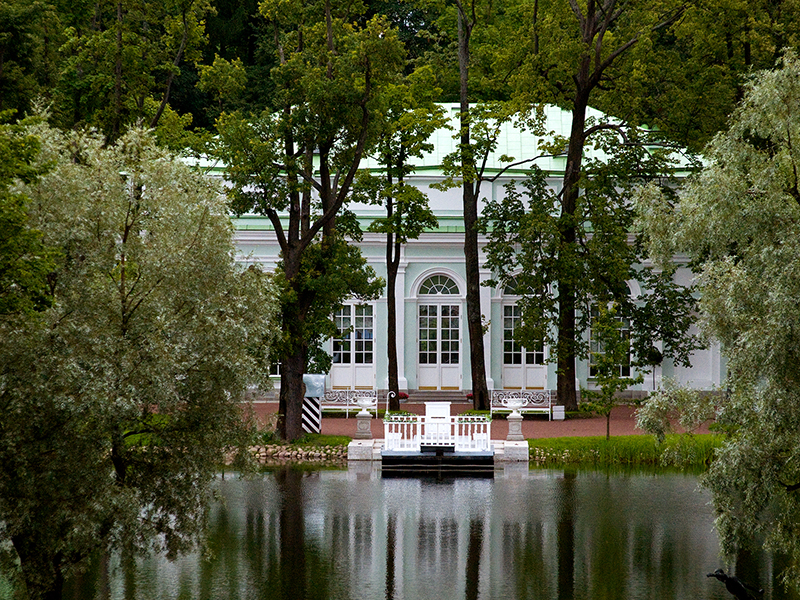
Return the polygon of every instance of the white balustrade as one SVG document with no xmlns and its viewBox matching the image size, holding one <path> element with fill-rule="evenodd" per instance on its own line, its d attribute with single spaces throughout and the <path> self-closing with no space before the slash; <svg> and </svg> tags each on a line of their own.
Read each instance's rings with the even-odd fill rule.
<svg viewBox="0 0 800 600">
<path fill-rule="evenodd" d="M 456 452 L 486 452 L 491 450 L 491 431 L 490 433 L 491 422 L 488 418 L 480 416 L 457 416 L 455 425 L 457 430 L 455 441 L 456 441 L 455 448 Z"/>
<path fill-rule="evenodd" d="M 482 416 L 426 416 L 416 415 L 390 415 L 384 419 L 384 450 L 394 452 L 420 452 L 422 446 L 451 447 L 457 452 L 491 452 L 491 420 Z"/>
<path fill-rule="evenodd" d="M 384 449 L 388 451 L 420 452 L 420 416 L 416 415 L 395 415 L 384 418 Z"/>
</svg>

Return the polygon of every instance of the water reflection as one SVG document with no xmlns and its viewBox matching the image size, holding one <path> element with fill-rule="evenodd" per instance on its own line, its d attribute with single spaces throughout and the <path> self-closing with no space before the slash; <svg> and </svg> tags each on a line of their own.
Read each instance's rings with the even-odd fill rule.
<svg viewBox="0 0 800 600">
<path fill-rule="evenodd" d="M 73 582 L 67 598 L 152 600 L 171 599 L 285 600 L 415 600 L 540 599 L 567 600 L 729 598 L 722 585 L 704 575 L 721 566 L 707 494 L 698 491 L 695 477 L 679 474 L 622 474 L 513 470 L 499 471 L 495 479 L 462 479 L 443 481 L 420 479 L 381 479 L 379 471 L 364 467 L 344 471 L 305 472 L 284 470 L 251 481 L 221 480 L 218 485 L 225 502 L 213 511 L 209 541 L 210 560 L 196 555 L 169 562 L 157 556 L 141 559 L 115 557 L 101 562 L 80 581 Z M 745 556 L 736 567 L 741 576 L 766 589 L 766 600 L 788 598 L 774 583 L 775 562 L 768 554 Z"/>
</svg>

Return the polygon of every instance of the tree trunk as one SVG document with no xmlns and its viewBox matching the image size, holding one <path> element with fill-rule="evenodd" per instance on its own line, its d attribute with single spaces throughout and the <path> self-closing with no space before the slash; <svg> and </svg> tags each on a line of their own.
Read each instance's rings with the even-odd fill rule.
<svg viewBox="0 0 800 600">
<path fill-rule="evenodd" d="M 59 557 L 47 552 L 47 546 L 38 542 L 35 533 L 31 532 L 30 534 L 14 535 L 11 539 L 12 544 L 19 558 L 22 575 L 30 600 L 61 600 L 63 593 L 64 578 L 60 568 L 61 562 Z"/>
<path fill-rule="evenodd" d="M 477 198 L 474 193 L 470 194 L 465 188 L 464 195 L 465 244 L 464 248 L 467 292 L 466 296 L 467 306 L 467 317 L 469 336 L 473 401 L 474 410 L 489 410 L 489 397 L 486 376 L 483 337 L 483 327 L 480 294 L 479 261 L 477 225 Z"/>
<path fill-rule="evenodd" d="M 294 441 L 303 435 L 302 425 L 303 379 L 307 354 L 305 346 L 298 343 L 294 350 L 283 358 L 281 365 L 281 387 L 279 397 L 279 415 L 277 427 L 278 434 L 281 439 L 287 441 Z"/>
<path fill-rule="evenodd" d="M 565 411 L 574 411 L 578 410 L 576 380 L 575 324 L 575 296 L 574 289 L 563 282 L 559 282 L 559 307 L 557 353 L 557 403 L 564 406 Z"/>
<path fill-rule="evenodd" d="M 486 376 L 484 353 L 482 315 L 480 301 L 480 288 L 478 238 L 477 226 L 478 214 L 477 204 L 478 200 L 479 182 L 462 175 L 463 179 L 462 189 L 463 213 L 465 228 L 465 241 L 464 246 L 465 262 L 467 314 L 471 367 L 473 406 L 475 410 L 489 410 L 489 398 Z M 458 49 L 460 84 L 460 101 L 461 151 L 462 173 L 473 172 L 474 159 L 470 142 L 470 123 L 468 85 L 468 78 L 470 55 L 469 46 L 472 24 L 468 23 L 463 11 L 459 9 L 458 26 Z"/>
<path fill-rule="evenodd" d="M 585 129 L 586 113 L 590 88 L 588 84 L 589 74 L 589 60 L 586 56 L 576 78 L 578 85 L 572 108 L 572 122 L 562 194 L 560 224 L 561 248 L 562 260 L 567 271 L 557 283 L 559 307 L 557 355 L 557 401 L 564 406 L 566 411 L 573 411 L 578 409 L 576 382 L 576 286 L 571 274 L 573 270 L 568 263 L 577 243 L 575 215 L 580 188 Z"/>
<path fill-rule="evenodd" d="M 282 440 L 291 441 L 302 437 L 303 376 L 306 364 L 308 349 L 303 330 L 303 325 L 311 300 L 307 294 L 295 293 L 295 303 L 283 305 L 281 313 L 281 329 L 287 341 L 281 360 L 281 387 L 279 397 L 279 414 L 277 426 L 277 433 Z M 290 244 L 285 260 L 284 271 L 289 287 L 297 279 L 300 266 L 300 258 L 291 250 L 295 247 Z"/>
</svg>

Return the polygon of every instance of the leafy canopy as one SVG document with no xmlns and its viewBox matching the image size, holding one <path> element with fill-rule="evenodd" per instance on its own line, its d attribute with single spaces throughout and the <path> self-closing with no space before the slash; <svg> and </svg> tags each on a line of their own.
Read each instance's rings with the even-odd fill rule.
<svg viewBox="0 0 800 600">
<path fill-rule="evenodd" d="M 650 192 L 640 198 L 653 256 L 659 257 L 676 250 L 687 251 L 699 276 L 701 322 L 708 336 L 719 341 L 728 360 L 727 394 L 706 399 L 719 403 L 717 421 L 730 434 L 704 481 L 712 491 L 723 548 L 730 555 L 764 535 L 769 545 L 791 556 L 788 581 L 800 588 L 800 419 L 800 251 L 797 225 L 800 221 L 800 154 L 795 142 L 800 134 L 800 60 L 794 52 L 786 52 L 775 70 L 758 72 L 749 81 L 744 98 L 732 115 L 729 130 L 716 136 L 707 149 L 706 165 L 676 199 Z"/>
<path fill-rule="evenodd" d="M 174 554 L 190 546 L 201 535 L 208 507 L 210 481 L 228 453 L 248 440 L 241 399 L 246 386 L 268 381 L 267 358 L 274 308 L 271 286 L 260 270 L 237 267 L 226 203 L 216 184 L 157 146 L 149 133 L 135 128 L 107 147 L 99 136 L 81 133 L 60 133 L 41 124 L 24 132 L 41 140 L 41 150 L 33 166 L 52 165 L 34 181 L 17 180 L 14 189 L 28 197 L 31 225 L 41 231 L 43 244 L 61 249 L 61 260 L 49 274 L 53 305 L 34 313 L 21 314 L 0 323 L 0 497 L 1 547 L 10 541 L 21 566 L 21 578 L 34 600 L 58 592 L 64 577 L 97 549 L 157 547 Z"/>
<path fill-rule="evenodd" d="M 507 184 L 504 199 L 487 203 L 482 223 L 489 237 L 487 263 L 497 275 L 493 283 L 504 284 L 514 279 L 520 296 L 523 322 L 517 334 L 522 344 L 532 348 L 542 341 L 554 345 L 557 352 L 568 352 L 568 348 L 560 347 L 556 324 L 559 318 L 560 286 L 568 285 L 575 292 L 580 310 L 572 343 L 577 356 L 586 358 L 589 350 L 588 339 L 581 335 L 591 326 L 591 306 L 601 298 L 616 304 L 616 315 L 632 322 L 630 345 L 633 363 L 638 366 L 659 364 L 652 351 L 656 344 L 662 343 L 661 354 L 685 365 L 699 342 L 687 332 L 693 320 L 692 290 L 676 284 L 673 279 L 675 268 L 672 264 L 660 265 L 658 270 L 641 266 L 644 259 L 641 246 L 632 239 L 635 213 L 629 199 L 637 188 L 653 180 L 655 188 L 670 184 L 675 156 L 647 142 L 651 139 L 646 132 L 633 128 L 610 128 L 599 134 L 596 147 L 602 151 L 602 158 L 586 160 L 580 184 L 581 192 L 573 215 L 560 210 L 561 194 L 553 189 L 542 170 L 534 165 L 523 182 L 512 181 Z M 641 281 L 644 293 L 636 299 L 632 297 L 627 281 Z M 561 233 L 566 225 L 575 229 L 575 242 L 565 241 Z"/>
<path fill-rule="evenodd" d="M 4 157 L 0 165 L 0 319 L 17 313 L 43 309 L 50 303 L 47 281 L 47 275 L 54 266 L 55 251 L 46 247 L 42 242 L 42 233 L 30 226 L 28 215 L 29 199 L 23 193 L 11 188 L 18 181 L 33 182 L 40 173 L 34 164 L 39 151 L 39 142 L 37 138 L 28 134 L 22 126 L 5 124 L 0 121 L 0 156 Z M 9 113 L 0 113 L 0 119 Z"/>
</svg>

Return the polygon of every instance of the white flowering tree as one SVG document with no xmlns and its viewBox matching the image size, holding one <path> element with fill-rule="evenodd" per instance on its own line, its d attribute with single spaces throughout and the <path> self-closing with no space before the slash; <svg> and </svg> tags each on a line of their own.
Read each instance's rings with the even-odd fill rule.
<svg viewBox="0 0 800 600">
<path fill-rule="evenodd" d="M 62 134 L 41 126 L 28 132 L 42 138 L 39 161 L 49 172 L 19 188 L 29 199 L 30 224 L 42 232 L 44 244 L 61 250 L 60 262 L 47 277 L 51 306 L 7 316 L 0 323 L 0 550 L 6 567 L 19 563 L 17 583 L 34 600 L 60 597 L 64 579 L 91 554 L 102 549 L 159 547 L 172 555 L 192 545 L 203 531 L 211 481 L 227 454 L 247 443 L 248 429 L 240 403 L 246 386 L 268 380 L 267 348 L 274 304 L 269 283 L 261 272 L 236 266 L 226 202 L 215 184 L 156 146 L 150 133 L 135 129 L 107 147 L 99 137 L 74 133 Z"/>
<path fill-rule="evenodd" d="M 703 481 L 713 492 L 718 526 L 725 552 L 734 556 L 738 549 L 763 535 L 769 545 L 789 554 L 792 560 L 787 574 L 794 587 L 800 587 L 800 362 L 800 128 L 800 59 L 788 51 L 775 70 L 757 73 L 749 83 L 745 97 L 731 117 L 729 131 L 719 134 L 708 147 L 706 167 L 687 186 L 676 203 L 651 192 L 640 198 L 640 207 L 647 216 L 644 224 L 652 240 L 651 252 L 666 261 L 676 249 L 688 252 L 699 275 L 701 315 L 706 333 L 720 342 L 728 361 L 727 394 L 706 397 L 719 405 L 717 419 L 729 436 Z"/>
</svg>

